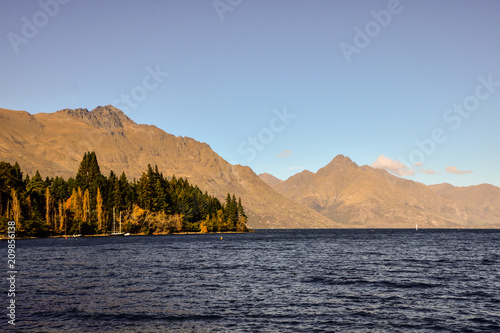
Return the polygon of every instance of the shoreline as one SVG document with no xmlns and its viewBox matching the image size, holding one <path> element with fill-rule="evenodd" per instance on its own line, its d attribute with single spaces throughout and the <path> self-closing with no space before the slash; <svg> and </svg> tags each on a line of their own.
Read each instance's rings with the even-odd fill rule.
<svg viewBox="0 0 500 333">
<path fill-rule="evenodd" d="M 80 235 L 79 236 L 75 235 L 53 235 L 45 237 L 16 237 L 15 240 L 28 239 L 33 239 L 56 238 L 80 238 L 103 237 L 120 237 L 143 236 L 151 236 L 174 235 L 201 235 L 232 234 L 238 234 L 255 233 L 255 230 L 252 229 L 247 232 L 230 231 L 222 232 L 210 232 L 206 233 L 196 232 L 185 232 L 165 233 L 167 232 L 149 234 L 141 233 L 135 234 L 131 234 L 128 236 L 121 235 L 119 236 L 112 236 L 109 234 Z M 6 240 L 10 239 L 7 234 L 0 234 L 0 240 Z"/>
</svg>

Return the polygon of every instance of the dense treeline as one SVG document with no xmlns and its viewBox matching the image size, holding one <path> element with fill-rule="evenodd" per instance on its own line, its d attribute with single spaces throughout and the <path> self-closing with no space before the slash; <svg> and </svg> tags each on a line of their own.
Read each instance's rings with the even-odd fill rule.
<svg viewBox="0 0 500 333">
<path fill-rule="evenodd" d="M 235 195 L 228 194 L 224 204 L 214 197 L 202 192 L 198 187 L 190 184 L 186 179 L 173 177 L 169 180 L 154 167 L 149 166 L 139 180 L 129 181 L 124 172 L 118 177 L 112 170 L 107 178 L 101 173 L 95 152 L 89 152 L 84 155 L 76 177 L 65 180 L 60 177 L 42 179 L 38 171 L 31 177 L 24 177 L 18 164 L 0 162 L 0 232 L 5 232 L 8 220 L 15 220 L 17 236 L 41 236 L 71 234 L 102 234 L 117 231 L 121 222 L 122 232 L 152 234 L 190 231 L 199 232 L 249 231 L 246 226 L 247 218 L 240 198 L 237 202 Z"/>
</svg>

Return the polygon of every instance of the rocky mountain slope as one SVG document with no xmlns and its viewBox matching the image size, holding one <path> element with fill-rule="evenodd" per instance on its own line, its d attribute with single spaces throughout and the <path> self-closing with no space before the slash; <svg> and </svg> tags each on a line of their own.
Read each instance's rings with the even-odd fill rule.
<svg viewBox="0 0 500 333">
<path fill-rule="evenodd" d="M 386 171 L 366 166 L 358 166 L 347 157 L 339 155 L 316 173 L 304 171 L 273 187 L 279 192 L 293 201 L 308 206 L 330 219 L 351 227 L 415 227 L 416 223 L 420 227 L 500 227 L 498 208 L 500 204 L 499 188 L 492 186 L 469 189 L 470 192 L 451 189 L 445 186 L 430 187 L 423 184 L 393 176 Z M 474 203 L 468 201 L 478 190 L 489 194 L 489 202 L 481 199 Z"/>
<path fill-rule="evenodd" d="M 202 143 L 190 138 L 173 136 L 154 126 L 136 124 L 121 111 L 111 106 L 105 106 L 89 111 L 85 109 L 63 110 L 53 113 L 30 114 L 29 112 L 0 109 L 0 160 L 13 163 L 17 161 L 25 173 L 32 174 L 39 170 L 43 177 L 60 175 L 65 178 L 74 177 L 84 153 L 88 151 L 95 151 L 103 174 L 108 175 L 110 170 L 120 175 L 123 170 L 129 179 L 139 178 L 146 169 L 148 164 L 157 165 L 164 175 L 175 175 L 179 177 L 185 177 L 205 191 L 224 200 L 228 191 L 241 197 L 249 216 L 249 226 L 253 228 L 325 228 L 341 226 L 309 208 L 294 203 L 276 192 L 259 178 L 250 168 L 237 165 L 231 165 L 214 152 L 207 143 Z"/>
</svg>

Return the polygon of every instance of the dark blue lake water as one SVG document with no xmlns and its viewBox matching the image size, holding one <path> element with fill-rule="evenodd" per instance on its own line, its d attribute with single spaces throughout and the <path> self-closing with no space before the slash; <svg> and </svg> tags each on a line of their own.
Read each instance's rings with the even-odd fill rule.
<svg viewBox="0 0 500 333">
<path fill-rule="evenodd" d="M 281 230 L 242 234 L 206 235 L 134 236 L 117 238 L 107 237 L 18 240 L 17 244 L 16 329 L 20 331 L 122 332 L 356 332 L 500 332 L 500 230 Z M 0 330 L 10 329 L 4 309 Z M 3 277 L 3 304 L 5 310 L 7 285 Z M 6 258 L 6 241 L 0 241 L 0 249 Z"/>
</svg>

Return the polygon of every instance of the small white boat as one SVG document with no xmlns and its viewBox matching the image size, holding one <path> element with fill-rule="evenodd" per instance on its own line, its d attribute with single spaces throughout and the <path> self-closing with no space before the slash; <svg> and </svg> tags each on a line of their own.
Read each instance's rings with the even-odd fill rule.
<svg viewBox="0 0 500 333">
<path fill-rule="evenodd" d="M 125 233 L 122 233 L 121 230 L 121 211 L 120 214 L 119 228 L 120 232 L 116 232 L 115 221 L 115 208 L 113 208 L 113 232 L 108 234 L 108 236 L 114 236 L 112 237 L 119 236 L 125 236 Z"/>
<path fill-rule="evenodd" d="M 129 233 L 125 233 L 124 236 L 131 236 L 131 234 Z"/>
</svg>

